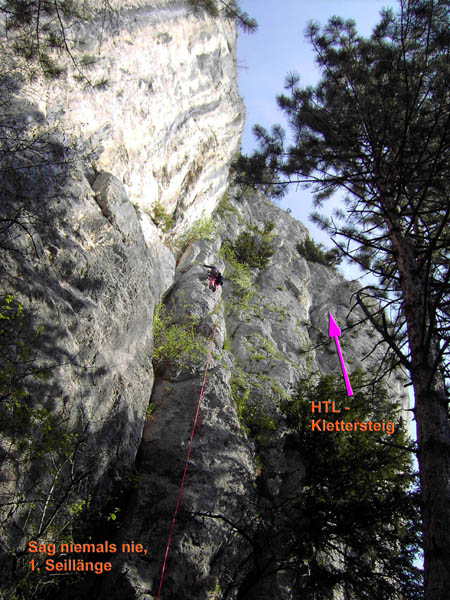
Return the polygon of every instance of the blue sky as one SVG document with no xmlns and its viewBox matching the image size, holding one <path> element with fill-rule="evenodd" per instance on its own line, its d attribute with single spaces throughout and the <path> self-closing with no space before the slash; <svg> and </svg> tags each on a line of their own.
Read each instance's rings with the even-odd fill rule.
<svg viewBox="0 0 450 600">
<path fill-rule="evenodd" d="M 324 25 L 332 15 L 355 19 L 359 34 L 369 36 L 373 27 L 379 20 L 379 13 L 383 7 L 391 7 L 397 9 L 398 2 L 389 0 L 240 0 L 240 6 L 258 21 L 258 31 L 253 34 L 239 33 L 238 46 L 238 76 L 240 93 L 244 100 L 247 114 L 242 141 L 243 151 L 249 153 L 255 146 L 255 139 L 251 131 L 254 124 L 258 123 L 268 128 L 275 123 L 280 123 L 285 126 L 282 113 L 277 107 L 276 96 L 282 93 L 286 74 L 293 71 L 300 74 L 300 85 L 314 85 L 319 77 L 319 72 L 315 64 L 313 51 L 303 35 L 308 22 L 314 20 Z M 280 206 L 291 209 L 293 215 L 307 225 L 314 239 L 330 247 L 334 247 L 328 235 L 309 222 L 308 216 L 312 209 L 310 193 L 302 189 L 292 188 L 288 196 L 282 200 Z M 361 272 L 354 267 L 350 274 L 345 267 L 346 276 L 357 277 Z"/>
</svg>

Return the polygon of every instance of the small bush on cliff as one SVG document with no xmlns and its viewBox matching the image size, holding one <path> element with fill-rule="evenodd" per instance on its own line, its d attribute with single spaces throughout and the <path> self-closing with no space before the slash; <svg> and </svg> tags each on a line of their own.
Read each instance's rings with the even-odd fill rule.
<svg viewBox="0 0 450 600">
<path fill-rule="evenodd" d="M 266 267 L 273 253 L 272 236 L 273 223 L 268 221 L 263 231 L 254 226 L 247 226 L 246 230 L 242 232 L 234 244 L 229 239 L 225 242 L 217 255 L 227 263 L 226 278 L 233 283 L 233 293 L 237 301 L 230 305 L 229 310 L 232 314 L 237 308 L 245 311 L 249 309 L 250 303 L 255 294 L 252 283 L 251 268 L 262 269 Z"/>
<path fill-rule="evenodd" d="M 234 315 L 241 311 L 248 312 L 251 300 L 255 295 L 255 291 L 252 286 L 252 280 L 249 266 L 238 262 L 232 249 L 229 242 L 225 242 L 218 254 L 219 258 L 223 259 L 226 264 L 226 269 L 225 274 L 227 281 L 233 282 L 233 298 L 225 303 L 225 309 L 228 315 Z"/>
<path fill-rule="evenodd" d="M 252 283 L 249 265 L 245 263 L 240 263 L 237 259 L 233 248 L 229 242 L 225 242 L 218 254 L 218 256 L 227 262 L 230 268 L 227 271 L 227 279 L 231 281 L 235 284 L 237 294 L 241 295 L 251 287 Z"/>
<path fill-rule="evenodd" d="M 254 400 L 250 396 L 253 385 L 248 381 L 249 375 L 245 373 L 240 369 L 236 369 L 231 378 L 230 383 L 232 394 L 236 409 L 237 416 L 242 430 L 245 434 L 254 440 L 258 449 L 263 448 L 269 444 L 273 437 L 276 426 L 274 419 L 268 413 L 266 408 L 260 399 Z"/>
<path fill-rule="evenodd" d="M 267 222 L 263 231 L 260 230 L 256 227 L 247 226 L 246 230 L 240 233 L 235 243 L 231 247 L 233 250 L 237 261 L 242 264 L 246 264 L 250 267 L 263 269 L 267 267 L 274 252 L 272 230 L 275 225 L 271 222 Z"/>
<path fill-rule="evenodd" d="M 212 218 L 203 216 L 194 222 L 191 228 L 180 238 L 180 246 L 183 251 L 187 248 L 188 245 L 197 240 L 203 239 L 210 240 L 214 239 L 214 235 L 218 228 L 218 223 Z"/>
<path fill-rule="evenodd" d="M 215 211 L 215 215 L 219 217 L 219 219 L 226 220 L 230 215 L 235 214 L 239 222 L 243 219 L 242 218 L 238 211 L 230 202 L 229 194 L 230 193 L 228 188 L 223 195 Z"/>
<path fill-rule="evenodd" d="M 311 239 L 307 238 L 305 242 L 296 244 L 296 248 L 299 254 L 311 262 L 315 262 L 330 267 L 337 266 L 342 260 L 337 249 L 326 250 L 322 244 L 317 244 Z"/>
<path fill-rule="evenodd" d="M 198 332 L 199 319 L 190 315 L 186 315 L 183 322 L 175 321 L 176 317 L 164 304 L 160 303 L 155 306 L 153 322 L 154 347 L 152 360 L 155 367 L 160 370 L 172 363 L 181 367 L 192 368 L 202 357 L 206 355 L 207 347 L 207 340 Z"/>
<path fill-rule="evenodd" d="M 173 225 L 173 217 L 169 214 L 161 203 L 162 202 L 156 201 L 152 206 L 152 219 L 157 226 L 161 228 L 164 233 L 165 233 L 171 229 Z"/>
</svg>

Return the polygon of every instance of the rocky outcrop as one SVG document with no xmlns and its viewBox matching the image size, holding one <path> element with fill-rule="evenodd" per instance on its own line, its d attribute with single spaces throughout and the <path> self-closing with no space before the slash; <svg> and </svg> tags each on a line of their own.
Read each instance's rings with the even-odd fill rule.
<svg viewBox="0 0 450 600">
<path fill-rule="evenodd" d="M 265 547 L 258 547 L 258 514 L 268 505 L 280 505 L 301 487 L 302 457 L 291 445 L 278 405 L 279 400 L 289 396 L 300 377 L 339 372 L 339 364 L 331 340 L 321 335 L 328 328 L 328 310 L 332 309 L 341 323 L 348 323 L 353 287 L 335 269 L 305 260 L 295 247 L 308 236 L 306 228 L 287 213 L 259 197 L 226 201 L 226 215 L 221 215 L 222 229 L 213 242 L 201 240 L 192 244 L 181 259 L 167 302 L 180 318 L 186 312 L 200 317 L 206 345 L 216 323 L 217 333 L 182 499 L 166 568 L 164 596 L 174 599 L 241 598 L 291 598 L 292 576 L 280 569 L 250 586 L 246 577 L 255 562 L 265 563 Z M 178 494 L 205 363 L 203 359 L 194 372 L 171 365 L 157 376 L 151 400 L 155 410 L 150 422 L 145 425 L 138 463 L 139 487 L 129 502 L 119 538 L 119 544 L 128 539 L 140 540 L 148 550 L 149 556 L 130 555 L 118 558 L 114 574 L 106 583 L 105 598 L 155 598 L 158 589 L 165 547 Z M 271 232 L 274 254 L 267 268 L 251 270 L 250 298 L 243 299 L 238 285 L 230 278 L 232 267 L 219 257 L 225 241 L 235 242 L 239 234 L 250 226 L 262 232 L 269 223 L 274 225 Z M 262 451 L 238 420 L 237 383 L 249 391 L 245 401 L 262 407 L 276 422 L 277 436 Z M 342 337 L 346 358 L 351 369 L 362 365 L 365 369 L 380 360 L 382 349 L 377 349 L 369 361 L 361 361 L 374 347 L 373 333 L 365 326 Z M 207 286 L 203 263 L 225 266 L 226 283 L 222 291 L 217 292 L 217 304 Z M 268 554 L 283 556 L 283 537 L 278 530 Z M 360 315 L 354 310 L 353 321 Z"/>
<path fill-rule="evenodd" d="M 167 0 L 155 2 L 118 2 L 112 7 L 108 2 L 88 26 L 77 32 L 83 62 L 90 66 L 81 68 L 89 81 L 81 80 L 79 70 L 69 63 L 66 77 L 49 85 L 33 86 L 33 97 L 37 98 L 39 108 L 48 120 L 86 140 L 96 160 L 97 169 L 110 172 L 123 182 L 130 201 L 141 209 L 140 217 L 147 223 L 155 205 L 162 205 L 178 227 L 174 230 L 178 236 L 203 214 L 209 216 L 226 188 L 230 159 L 238 149 L 239 135 L 244 119 L 244 108 L 238 94 L 235 67 L 235 26 L 230 20 L 211 17 L 201 11 L 195 11 L 189 2 Z M 155 230 L 147 227 L 143 231 L 153 239 L 156 235 Z"/>
<path fill-rule="evenodd" d="M 110 174 L 91 175 L 95 178 L 92 188 L 81 170 L 72 163 L 69 177 L 61 187 L 61 177 L 47 176 L 47 189 L 56 191 L 33 205 L 27 232 L 15 226 L 8 238 L 14 245 L 16 253 L 5 252 L 2 268 L 3 292 L 12 292 L 21 303 L 33 327 L 44 331 L 37 337 L 40 348 L 38 366 L 49 365 L 48 383 L 55 387 L 45 391 L 51 406 L 60 414 L 64 413 L 70 422 L 76 423 L 89 439 L 90 454 L 95 448 L 96 460 L 90 467 L 91 487 L 102 497 L 107 496 L 111 486 L 104 481 L 105 474 L 112 468 L 119 475 L 133 464 L 140 440 L 145 412 L 153 385 L 152 354 L 152 318 L 154 303 L 166 289 L 175 265 L 174 257 L 167 250 L 154 253 L 146 245 L 134 207 L 128 200 L 122 184 Z M 22 194 L 33 181 L 27 181 L 23 174 L 17 196 L 8 208 L 17 212 L 21 211 Z"/>
<path fill-rule="evenodd" d="M 174 281 L 175 253 L 160 241 L 165 232 L 156 225 L 155 206 L 165 214 L 173 239 L 188 229 L 197 218 L 210 214 L 226 189 L 229 163 L 238 146 L 244 110 L 237 92 L 235 69 L 235 27 L 231 21 L 194 11 L 187 2 L 110 4 L 72 34 L 80 43 L 85 81 L 69 59 L 65 76 L 51 83 L 34 80 L 29 86 L 10 77 L 3 81 L 0 126 L 2 133 L 1 169 L 2 215 L 0 236 L 2 300 L 12 293 L 16 309 L 11 324 L 11 351 L 2 354 L 2 396 L 8 398 L 3 385 L 15 397 L 33 398 L 30 411 L 24 402 L 2 404 L 0 495 L 2 499 L 2 546 L 3 598 L 16 594 L 27 579 L 27 564 L 17 571 L 15 564 L 31 538 L 55 540 L 61 533 L 89 538 L 108 524 L 106 512 L 115 508 L 132 477 L 154 381 L 152 360 L 154 307 Z M 72 529 L 79 511 L 87 509 L 94 521 L 78 522 L 79 534 Z M 44 594 L 37 580 L 33 594 Z"/>
</svg>

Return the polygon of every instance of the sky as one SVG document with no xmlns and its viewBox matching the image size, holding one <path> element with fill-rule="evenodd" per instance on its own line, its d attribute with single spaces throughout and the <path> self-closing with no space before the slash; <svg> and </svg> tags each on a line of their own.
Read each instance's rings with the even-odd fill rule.
<svg viewBox="0 0 450 600">
<path fill-rule="evenodd" d="M 313 85 L 318 81 L 320 74 L 315 62 L 313 51 L 303 34 L 309 21 L 314 20 L 324 25 L 332 15 L 355 19 L 358 33 L 365 36 L 370 36 L 373 26 L 379 21 L 380 12 L 383 7 L 397 9 L 398 2 L 389 0 L 239 0 L 239 6 L 258 21 L 258 30 L 253 35 L 240 31 L 238 39 L 238 74 L 239 90 L 246 107 L 246 122 L 242 139 L 242 150 L 248 154 L 257 146 L 252 130 L 253 125 L 260 124 L 269 129 L 274 124 L 279 123 L 287 129 L 283 114 L 277 107 L 276 96 L 283 92 L 284 81 L 287 74 L 294 71 L 300 75 L 300 85 Z M 309 221 L 308 216 L 313 209 L 310 192 L 292 186 L 291 191 L 280 203 L 281 208 L 290 208 L 294 217 L 302 221 L 309 229 L 314 240 L 322 243 L 328 247 L 334 247 L 328 235 Z M 347 277 L 352 278 L 360 277 L 361 273 L 357 266 L 341 268 Z M 329 212 L 337 204 L 332 201 L 324 211 Z"/>
</svg>

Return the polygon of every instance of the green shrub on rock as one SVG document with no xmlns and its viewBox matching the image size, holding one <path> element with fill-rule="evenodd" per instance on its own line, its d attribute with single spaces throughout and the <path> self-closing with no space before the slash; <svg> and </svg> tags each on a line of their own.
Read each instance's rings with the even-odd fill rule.
<svg viewBox="0 0 450 600">
<path fill-rule="evenodd" d="M 304 257 L 308 261 L 322 264 L 329 267 L 333 267 L 337 265 L 341 262 L 341 258 L 337 249 L 325 250 L 325 248 L 322 244 L 318 244 L 308 237 L 305 242 L 296 244 L 296 248 L 300 255 Z"/>
<path fill-rule="evenodd" d="M 159 303 L 155 307 L 153 321 L 154 347 L 152 360 L 154 366 L 159 370 L 170 363 L 178 366 L 191 368 L 198 360 L 198 359 L 206 354 L 207 347 L 207 343 L 205 339 L 198 331 L 199 319 L 189 315 L 186 316 L 183 322 L 177 322 L 173 313 L 163 304 Z"/>
<path fill-rule="evenodd" d="M 360 371 L 351 375 L 354 397 L 343 401 L 341 378 L 332 375 L 322 376 L 315 381 L 310 378 L 301 381 L 291 398 L 279 403 L 291 432 L 290 445 L 302 456 L 305 472 L 299 492 L 281 511 L 292 536 L 291 559 L 307 563 L 309 575 L 300 586 L 305 598 L 331 599 L 337 591 L 346 597 L 360 599 L 368 598 L 417 600 L 421 598 L 422 572 L 414 565 L 420 544 L 420 513 L 415 486 L 417 482 L 412 467 L 409 441 L 401 422 L 399 408 L 386 389 L 369 390 Z M 351 431 L 317 429 L 316 424 L 323 421 L 338 426 L 340 422 L 350 423 L 389 422 L 395 425 L 390 431 L 362 431 L 358 429 Z M 331 404 L 342 413 L 325 412 L 325 403 Z M 345 405 L 351 407 L 348 413 L 342 409 Z"/>
<path fill-rule="evenodd" d="M 274 253 L 274 249 L 272 241 L 273 237 L 271 233 L 274 224 L 269 222 L 263 231 L 255 227 L 248 227 L 245 231 L 241 232 L 232 248 L 234 252 L 237 261 L 242 264 L 246 264 L 253 268 L 264 269 L 268 266 L 270 259 Z"/>
<path fill-rule="evenodd" d="M 187 248 L 188 245 L 197 240 L 203 239 L 212 240 L 215 232 L 218 226 L 213 218 L 203 216 L 194 222 L 192 226 L 180 239 L 180 245 L 183 251 Z"/>
<path fill-rule="evenodd" d="M 168 232 L 172 228 L 173 224 L 173 217 L 168 213 L 164 207 L 161 202 L 158 201 L 153 203 L 152 210 L 152 219 L 157 226 L 161 228 L 164 233 Z"/>
</svg>

